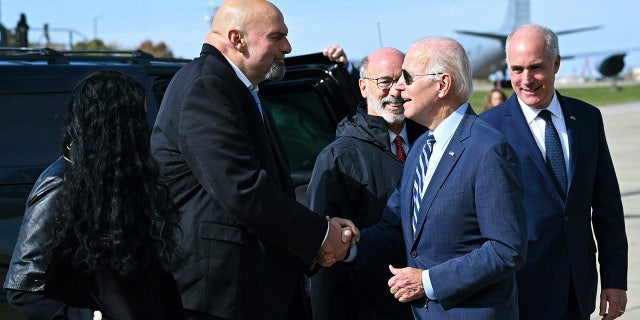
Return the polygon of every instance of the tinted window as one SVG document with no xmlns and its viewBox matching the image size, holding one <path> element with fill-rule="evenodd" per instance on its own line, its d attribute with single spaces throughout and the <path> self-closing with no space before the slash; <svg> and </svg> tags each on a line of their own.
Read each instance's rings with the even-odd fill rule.
<svg viewBox="0 0 640 320">
<path fill-rule="evenodd" d="M 318 153 L 335 138 L 335 122 L 330 116 L 323 100 L 310 86 L 306 89 L 296 90 L 296 92 L 276 93 L 267 97 L 268 104 L 271 110 L 286 149 L 292 171 L 307 170 L 312 170 Z"/>
<path fill-rule="evenodd" d="M 0 126 L 3 137 L 0 141 L 0 150 L 9 150 L 0 160 L 0 167 L 4 168 L 18 166 L 22 167 L 36 165 L 48 165 L 55 160 L 60 153 L 60 145 L 61 131 L 66 113 L 66 105 L 69 93 L 50 93 L 36 94 L 32 93 L 24 94 L 16 94 L 2 95 L 2 108 L 11 108 L 11 110 L 3 110 L 0 119 Z"/>
</svg>

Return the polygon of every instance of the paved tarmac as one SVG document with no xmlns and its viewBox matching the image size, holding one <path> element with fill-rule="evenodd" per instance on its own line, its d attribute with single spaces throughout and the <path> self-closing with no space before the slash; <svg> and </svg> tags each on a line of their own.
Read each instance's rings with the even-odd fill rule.
<svg viewBox="0 0 640 320">
<path fill-rule="evenodd" d="M 625 215 L 626 231 L 629 245 L 628 288 L 627 294 L 628 302 L 625 314 L 619 319 L 640 320 L 640 159 L 640 101 L 601 107 L 603 116 L 606 135 L 621 189 L 622 199 Z M 593 320 L 600 319 L 597 301 L 595 311 L 589 319 Z"/>
</svg>

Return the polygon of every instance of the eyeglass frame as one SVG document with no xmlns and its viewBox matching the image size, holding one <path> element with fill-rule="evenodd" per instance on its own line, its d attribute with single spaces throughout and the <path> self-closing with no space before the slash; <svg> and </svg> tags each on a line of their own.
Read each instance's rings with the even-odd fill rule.
<svg viewBox="0 0 640 320">
<path fill-rule="evenodd" d="M 413 75 L 406 70 L 405 69 L 401 69 L 401 75 L 404 80 L 406 85 L 412 85 L 415 80 L 416 82 L 419 78 L 416 77 L 433 76 L 438 76 L 444 74 L 444 72 L 438 72 L 423 74 L 415 74 Z"/>
<path fill-rule="evenodd" d="M 362 79 L 374 81 L 375 82 L 377 87 L 381 90 L 387 90 L 391 89 L 392 86 L 399 81 L 399 78 L 395 80 L 393 78 L 389 77 L 385 77 L 373 78 L 363 77 Z M 390 85 L 389 83 L 388 87 L 381 87 L 380 79 L 386 79 L 390 80 Z"/>
</svg>

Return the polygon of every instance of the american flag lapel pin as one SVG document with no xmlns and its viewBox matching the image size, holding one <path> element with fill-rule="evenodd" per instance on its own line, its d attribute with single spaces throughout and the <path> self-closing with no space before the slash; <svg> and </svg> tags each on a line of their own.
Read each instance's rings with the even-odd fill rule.
<svg viewBox="0 0 640 320">
<path fill-rule="evenodd" d="M 573 116 L 570 116 L 570 119 L 575 121 L 577 119 Z"/>
<path fill-rule="evenodd" d="M 455 154 L 453 151 L 449 151 L 449 153 L 448 154 L 453 157 Z"/>
</svg>

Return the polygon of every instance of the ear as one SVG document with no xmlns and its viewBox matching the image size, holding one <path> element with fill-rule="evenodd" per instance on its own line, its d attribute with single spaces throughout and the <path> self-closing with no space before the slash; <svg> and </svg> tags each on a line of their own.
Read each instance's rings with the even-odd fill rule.
<svg viewBox="0 0 640 320">
<path fill-rule="evenodd" d="M 358 82 L 362 97 L 366 99 L 368 97 L 366 80 L 361 78 L 358 81 Z"/>
<path fill-rule="evenodd" d="M 452 81 L 451 77 L 449 73 L 444 73 L 439 77 L 438 82 L 438 94 L 440 98 L 442 98 L 446 96 L 450 90 L 452 85 Z"/>
<path fill-rule="evenodd" d="M 559 55 L 557 55 L 554 61 L 554 74 L 556 74 L 559 70 L 561 60 L 561 56 Z"/>
<path fill-rule="evenodd" d="M 243 39 L 241 31 L 235 29 L 231 29 L 228 33 L 228 39 L 230 44 L 237 50 L 241 52 L 243 52 L 245 49 L 244 39 Z"/>
</svg>

